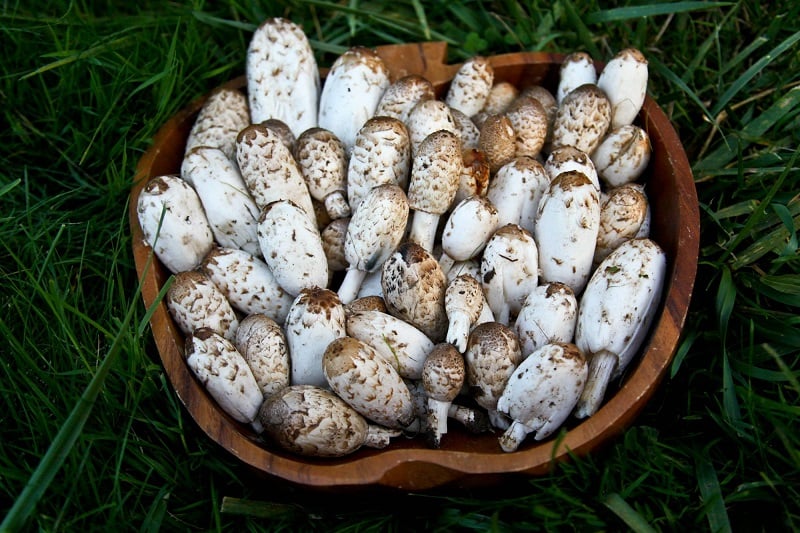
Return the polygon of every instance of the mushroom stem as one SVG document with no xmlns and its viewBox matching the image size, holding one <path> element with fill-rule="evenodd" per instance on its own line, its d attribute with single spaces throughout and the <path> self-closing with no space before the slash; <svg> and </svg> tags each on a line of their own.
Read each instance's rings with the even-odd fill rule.
<svg viewBox="0 0 800 533">
<path fill-rule="evenodd" d="M 363 445 L 372 448 L 384 448 L 390 443 L 391 439 L 402 434 L 402 431 L 395 429 L 386 428 L 376 424 L 369 424 L 367 433 Z"/>
<path fill-rule="evenodd" d="M 487 412 L 491 425 L 496 428 L 504 430 L 508 429 L 510 424 L 509 418 L 495 409 L 487 409 Z"/>
<path fill-rule="evenodd" d="M 467 430 L 472 433 L 481 433 L 489 430 L 490 424 L 487 415 L 481 410 L 468 407 L 452 403 L 448 406 L 448 417 L 453 419 L 464 425 Z"/>
<path fill-rule="evenodd" d="M 355 300 L 362 283 L 368 272 L 354 268 L 348 269 L 342 282 L 338 290 L 338 295 L 342 304 L 348 304 Z"/>
<path fill-rule="evenodd" d="M 434 448 L 438 448 L 441 442 L 441 438 L 443 434 L 447 433 L 447 421 L 449 408 L 451 402 L 428 398 L 428 427 L 430 434 L 431 443 Z"/>
<path fill-rule="evenodd" d="M 450 256 L 446 253 L 443 252 L 439 259 L 439 263 L 446 277 L 454 265 L 456 261 Z"/>
<path fill-rule="evenodd" d="M 409 237 L 409 241 L 415 242 L 428 252 L 432 252 L 433 248 L 440 215 L 419 210 L 415 210 L 413 214 Z"/>
<path fill-rule="evenodd" d="M 512 452 L 516 451 L 521 443 L 531 431 L 531 429 L 518 421 L 515 420 L 499 439 L 500 447 L 506 452 Z"/>
<path fill-rule="evenodd" d="M 598 409 L 605 395 L 605 393 L 613 372 L 617 365 L 618 359 L 617 355 L 606 350 L 601 350 L 593 355 L 589 361 L 589 372 L 585 386 L 574 410 L 574 416 L 578 418 L 585 418 L 594 414 Z"/>
</svg>

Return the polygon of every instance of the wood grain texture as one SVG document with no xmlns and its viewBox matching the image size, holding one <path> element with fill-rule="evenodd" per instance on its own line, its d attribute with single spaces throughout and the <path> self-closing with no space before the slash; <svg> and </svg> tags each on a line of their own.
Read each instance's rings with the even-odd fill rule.
<svg viewBox="0 0 800 533">
<path fill-rule="evenodd" d="M 259 438 L 248 426 L 240 424 L 223 413 L 189 371 L 183 356 L 184 339 L 174 324 L 163 302 L 157 302 L 160 288 L 169 280 L 169 272 L 154 258 L 143 239 L 136 212 L 137 197 L 148 179 L 154 176 L 178 173 L 189 129 L 204 100 L 199 99 L 171 118 L 158 132 L 151 147 L 140 160 L 130 198 L 129 216 L 136 267 L 142 283 L 144 305 L 155 307 L 150 324 L 164 369 L 181 402 L 204 432 L 220 446 L 256 470 L 301 485 L 326 489 L 358 488 L 375 485 L 413 491 L 493 484 L 510 475 L 542 475 L 551 469 L 555 461 L 566 461 L 571 453 L 581 457 L 610 442 L 632 423 L 660 384 L 675 353 L 685 321 L 696 275 L 699 240 L 698 202 L 691 170 L 681 143 L 668 118 L 652 99 L 647 98 L 637 123 L 649 133 L 654 153 L 644 179 L 652 210 L 652 236 L 664 249 L 668 257 L 668 275 L 661 308 L 641 357 L 630 366 L 620 386 L 594 416 L 582 421 L 568 421 L 565 438 L 537 443 L 528 438 L 516 453 L 503 453 L 494 434 L 470 435 L 452 423 L 440 449 L 428 449 L 423 439 L 399 439 L 383 450 L 363 449 L 346 457 L 332 460 L 299 457 L 283 451 Z M 377 49 L 394 79 L 413 73 L 428 77 L 442 97 L 459 65 L 446 65 L 446 44 L 436 42 L 381 47 Z M 562 55 L 541 53 L 515 53 L 490 57 L 497 80 L 509 81 L 520 87 L 539 84 L 555 89 Z M 227 82 L 226 86 L 245 90 L 244 76 Z"/>
</svg>

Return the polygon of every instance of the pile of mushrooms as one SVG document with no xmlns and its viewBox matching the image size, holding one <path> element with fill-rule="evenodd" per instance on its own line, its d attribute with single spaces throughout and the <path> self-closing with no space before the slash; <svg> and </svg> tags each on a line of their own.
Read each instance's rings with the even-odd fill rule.
<svg viewBox="0 0 800 533">
<path fill-rule="evenodd" d="M 384 447 L 399 435 L 423 435 L 432 448 L 441 446 L 453 422 L 472 432 L 496 431 L 499 449 L 512 453 L 530 433 L 535 441 L 553 435 L 569 417 L 588 418 L 600 408 L 609 385 L 640 351 L 660 299 L 666 266 L 665 254 L 649 236 L 649 209 L 645 186 L 638 182 L 649 162 L 651 146 L 646 132 L 633 123 L 645 98 L 648 62 L 636 49 L 621 50 L 599 73 L 587 53 L 568 55 L 555 93 L 541 86 L 519 87 L 495 79 L 491 61 L 477 55 L 462 64 L 441 100 L 428 80 L 412 75 L 395 80 L 375 51 L 355 47 L 339 56 L 322 85 L 309 41 L 296 23 L 270 18 L 254 32 L 247 53 L 247 91 L 220 88 L 208 97 L 192 126 L 179 175 L 158 176 L 147 182 L 138 199 L 138 216 L 147 243 L 174 278 L 164 300 L 177 326 L 185 336 L 186 363 L 223 411 L 273 443 L 299 454 L 336 458 L 365 446 Z"/>
</svg>

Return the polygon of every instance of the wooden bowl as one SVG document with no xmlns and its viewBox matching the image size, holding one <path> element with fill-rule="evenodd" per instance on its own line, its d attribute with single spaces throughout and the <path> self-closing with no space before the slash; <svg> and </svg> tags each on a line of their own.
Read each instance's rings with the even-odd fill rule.
<svg viewBox="0 0 800 533">
<path fill-rule="evenodd" d="M 172 117 L 158 132 L 151 147 L 141 158 L 132 190 L 129 212 L 135 262 L 142 284 L 143 300 L 148 308 L 158 301 L 150 320 L 152 331 L 165 371 L 180 400 L 203 431 L 216 443 L 256 470 L 303 486 L 338 489 L 372 485 L 419 491 L 439 487 L 488 485 L 513 474 L 539 475 L 547 472 L 559 461 L 591 452 L 623 431 L 639 413 L 659 385 L 675 353 L 688 308 L 696 274 L 699 236 L 698 203 L 692 174 L 682 145 L 667 117 L 652 99 L 646 98 L 638 123 L 649 133 L 654 153 L 645 178 L 653 212 L 651 237 L 662 246 L 668 257 L 668 272 L 661 309 L 639 359 L 631 364 L 618 388 L 609 389 L 607 400 L 595 415 L 585 420 L 569 422 L 564 433 L 539 444 L 528 438 L 514 454 L 501 451 L 496 434 L 470 435 L 453 422 L 439 449 L 429 449 L 423 439 L 399 439 L 383 450 L 363 449 L 340 459 L 314 459 L 291 454 L 260 438 L 249 426 L 238 423 L 222 412 L 189 370 L 182 357 L 184 339 L 158 295 L 171 273 L 151 256 L 151 248 L 145 244 L 136 213 L 137 198 L 148 178 L 179 172 L 188 132 L 205 99 L 199 99 Z M 377 47 L 394 79 L 412 73 L 427 77 L 442 95 L 459 65 L 446 65 L 446 43 L 425 43 Z M 497 80 L 509 81 L 519 88 L 540 84 L 555 90 L 563 55 L 540 53 L 514 53 L 490 57 Z M 246 80 L 242 77 L 230 81 L 226 86 L 244 89 Z"/>
</svg>

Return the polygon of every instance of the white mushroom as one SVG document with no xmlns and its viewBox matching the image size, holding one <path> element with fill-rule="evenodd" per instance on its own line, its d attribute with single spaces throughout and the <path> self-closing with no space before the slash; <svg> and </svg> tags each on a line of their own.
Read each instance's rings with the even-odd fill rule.
<svg viewBox="0 0 800 533">
<path fill-rule="evenodd" d="M 496 208 L 498 213 L 498 225 L 517 224 L 532 233 L 540 200 L 550 184 L 550 180 L 542 164 L 532 157 L 519 155 L 501 167 L 490 182 L 486 197 Z"/>
<path fill-rule="evenodd" d="M 625 125 L 609 132 L 591 156 L 599 176 L 607 187 L 615 187 L 633 182 L 640 177 L 649 164 L 652 150 L 648 134 L 644 129 L 634 125 Z"/>
<path fill-rule="evenodd" d="M 324 375 L 331 389 L 348 404 L 366 418 L 385 427 L 400 429 L 410 424 L 414 418 L 414 409 L 410 391 L 402 378 L 392 366 L 369 345 L 351 337 L 342 337 L 331 342 L 324 353 L 323 360 Z"/>
<path fill-rule="evenodd" d="M 348 336 L 355 338 L 371 346 L 385 359 L 392 365 L 403 378 L 410 379 L 419 379 L 422 374 L 422 368 L 428 355 L 435 345 L 423 332 L 409 323 L 386 312 L 384 303 L 384 310 L 375 309 L 350 312 L 346 320 L 346 331 Z"/>
<path fill-rule="evenodd" d="M 508 224 L 499 228 L 488 241 L 482 257 L 480 282 L 482 282 L 487 301 L 497 321 L 508 326 L 513 320 L 513 316 L 518 313 L 530 291 L 537 286 L 539 255 L 537 245 L 531 234 L 516 224 Z"/>
<path fill-rule="evenodd" d="M 509 380 L 497 404 L 498 411 L 509 416 L 513 421 L 511 425 L 499 439 L 501 447 L 505 452 L 514 452 L 528 434 L 533 433 L 535 440 L 540 441 L 549 436 L 564 423 L 578 400 L 586 382 L 589 367 L 579 349 L 574 344 L 550 343 L 543 346 L 531 354 L 518 366 Z"/>
<path fill-rule="evenodd" d="M 448 411 L 453 401 L 459 394 L 465 381 L 465 366 L 464 359 L 457 349 L 451 344 L 445 343 L 436 345 L 428 356 L 424 364 L 422 374 L 422 383 L 427 396 L 427 426 L 429 433 L 429 443 L 436 449 L 440 446 L 442 436 L 447 432 Z"/>
<path fill-rule="evenodd" d="M 473 56 L 465 61 L 456 72 L 451 81 L 444 101 L 449 107 L 459 110 L 470 117 L 476 114 L 483 108 L 491 90 L 494 79 L 494 70 L 488 58 L 481 56 Z"/>
<path fill-rule="evenodd" d="M 646 337 L 660 301 L 666 274 L 666 256 L 663 250 L 651 239 L 634 239 L 625 242 L 601 262 L 592 276 L 580 300 L 575 336 L 575 343 L 589 360 L 589 378 L 574 413 L 577 418 L 591 417 L 599 408 L 610 380 L 620 375 L 638 352 Z"/>
<path fill-rule="evenodd" d="M 382 116 L 376 116 L 366 121 L 356 135 L 347 171 L 347 196 L 351 211 L 355 211 L 366 194 L 374 187 L 385 184 L 395 184 L 406 191 L 411 164 L 411 151 L 408 131 L 403 123 L 398 119 Z"/>
<path fill-rule="evenodd" d="M 184 153 L 188 153 L 197 146 L 204 146 L 218 148 L 230 159 L 235 159 L 235 144 L 238 133 L 250 123 L 250 113 L 246 95 L 237 89 L 223 87 L 214 90 L 203 104 L 194 121 L 188 135 Z"/>
<path fill-rule="evenodd" d="M 434 342 L 439 342 L 445 338 L 448 322 L 444 304 L 447 280 L 437 260 L 422 247 L 412 242 L 405 242 L 400 245 L 383 265 L 381 281 L 383 296 L 390 314 L 407 321 L 422 331 Z"/>
<path fill-rule="evenodd" d="M 481 315 L 485 300 L 481 283 L 474 276 L 463 273 L 449 282 L 445 294 L 445 308 L 449 322 L 446 340 L 455 346 L 460 354 L 465 351 L 469 333 Z"/>
<path fill-rule="evenodd" d="M 439 130 L 444 130 L 449 131 L 455 135 L 459 135 L 459 132 L 449 106 L 440 100 L 434 99 L 429 99 L 418 102 L 412 109 L 405 123 L 407 127 L 411 144 L 412 156 L 415 154 L 420 144 L 432 133 Z"/>
<path fill-rule="evenodd" d="M 497 81 L 495 80 L 480 112 L 488 116 L 489 115 L 503 113 L 519 94 L 519 90 L 513 83 L 506 81 Z"/>
<path fill-rule="evenodd" d="M 314 207 L 308 188 L 292 154 L 277 134 L 265 126 L 258 124 L 252 124 L 240 132 L 237 138 L 237 162 L 243 179 L 257 206 L 262 209 L 272 202 L 280 200 L 290 200 L 304 211 L 309 219 L 316 222 Z"/>
<path fill-rule="evenodd" d="M 577 171 L 567 171 L 558 175 L 540 201 L 535 227 L 535 237 L 539 252 L 539 266 L 542 280 L 546 282 L 558 281 L 569 285 L 577 295 L 582 291 L 592 272 L 592 262 L 599 229 L 600 212 L 599 195 L 591 181 L 583 174 Z"/>
<path fill-rule="evenodd" d="M 515 153 L 517 157 L 523 156 L 538 157 L 545 143 L 548 133 L 548 119 L 545 109 L 539 101 L 530 97 L 518 97 L 505 112 L 505 116 L 509 118 L 515 134 Z"/>
<path fill-rule="evenodd" d="M 480 131 L 478 126 L 474 123 L 470 117 L 463 112 L 457 109 L 451 109 L 451 113 L 460 139 L 463 150 L 473 149 L 477 149 L 479 145 L 479 141 Z"/>
<path fill-rule="evenodd" d="M 169 312 L 181 332 L 187 335 L 200 328 L 206 328 L 228 339 L 233 339 L 239 324 L 238 319 L 231 305 L 217 286 L 203 273 L 199 271 L 177 272 L 165 296 L 165 301 Z"/>
<path fill-rule="evenodd" d="M 548 138 L 550 135 L 557 111 L 558 105 L 556 97 L 546 88 L 540 85 L 526 87 L 521 90 L 519 96 L 532 98 L 539 101 L 545 111 L 547 120 Z"/>
<path fill-rule="evenodd" d="M 236 420 L 243 423 L 253 422 L 263 401 L 263 395 L 248 364 L 236 349 L 232 342 L 208 328 L 199 328 L 187 337 L 185 348 L 187 366 L 203 385 L 222 410 Z"/>
<path fill-rule="evenodd" d="M 201 269 L 217 286 L 234 308 L 246 314 L 262 313 L 279 322 L 284 321 L 294 297 L 286 292 L 280 285 L 269 266 L 260 258 L 241 250 L 218 247 L 209 252 L 201 264 Z"/>
<path fill-rule="evenodd" d="M 419 244 L 427 251 L 432 252 L 439 219 L 451 206 L 457 190 L 463 163 L 459 139 L 452 133 L 445 130 L 439 130 L 430 134 L 420 145 L 412 160 L 411 178 L 408 191 L 409 208 L 413 211 L 409 239 Z"/>
<path fill-rule="evenodd" d="M 409 74 L 394 81 L 384 92 L 375 111 L 375 116 L 386 116 L 398 119 L 405 123 L 415 105 L 424 100 L 432 100 L 436 98 L 434 87 L 430 81 L 420 75 Z"/>
<path fill-rule="evenodd" d="M 261 213 L 258 228 L 259 241 L 264 259 L 281 287 L 292 296 L 297 296 L 304 287 L 323 287 L 327 286 L 329 275 L 327 263 L 318 228 L 299 206 L 288 200 L 282 200 L 269 203 Z"/>
<path fill-rule="evenodd" d="M 329 71 L 320 95 L 318 121 L 319 126 L 331 131 L 342 141 L 349 158 L 358 131 L 366 121 L 375 115 L 375 111 L 384 92 L 390 84 L 389 71 L 380 56 L 373 50 L 363 47 L 354 47 L 347 50 L 335 60 Z"/>
<path fill-rule="evenodd" d="M 367 273 L 380 270 L 389 255 L 396 249 L 404 235 L 408 219 L 409 207 L 405 194 L 401 188 L 392 184 L 385 184 L 374 188 L 369 191 L 353 214 L 345 234 L 344 253 L 349 266 L 345 277 L 338 290 L 339 297 L 345 305 L 356 298 L 362 281 Z"/>
<path fill-rule="evenodd" d="M 320 94 L 320 83 L 319 72 L 312 48 L 304 31 L 299 25 L 283 18 L 272 18 L 264 21 L 251 36 L 246 57 L 246 68 L 247 90 L 252 124 L 257 124 L 273 117 L 285 122 L 297 136 L 307 129 L 317 125 L 317 107 Z"/>
<path fill-rule="evenodd" d="M 568 285 L 557 282 L 541 284 L 530 292 L 517 316 L 514 326 L 514 330 L 518 336 L 523 357 L 527 356 L 548 343 L 569 343 L 573 341 L 575 327 L 577 319 L 577 301 L 574 292 Z"/>
<path fill-rule="evenodd" d="M 551 150 L 567 145 L 570 145 L 589 154 L 595 150 L 607 133 L 611 124 L 611 104 L 603 91 L 593 84 L 584 84 L 571 91 L 560 104 L 554 121 L 551 145 Z"/>
<path fill-rule="evenodd" d="M 636 237 L 645 223 L 648 215 L 648 200 L 641 187 L 635 184 L 626 184 L 610 190 L 600 209 L 600 223 L 594 257 L 594 263 L 599 264 L 603 259 L 623 242 Z"/>
<path fill-rule="evenodd" d="M 628 48 L 619 52 L 605 66 L 598 77 L 597 84 L 607 95 L 612 107 L 612 129 L 625 125 L 631 124 L 639 112 L 643 104 L 646 94 L 648 79 L 648 63 L 642 52 L 634 48 Z"/>
<path fill-rule="evenodd" d="M 333 340 L 346 336 L 346 319 L 344 309 L 336 293 L 328 289 L 314 287 L 303 289 L 295 299 L 290 308 L 284 325 L 284 329 L 291 362 L 291 384 L 296 385 L 301 384 L 325 387 L 327 383 L 323 373 L 322 360 L 326 348 Z"/>
<path fill-rule="evenodd" d="M 544 163 L 544 167 L 551 181 L 555 179 L 559 174 L 569 171 L 578 171 L 588 177 L 597 190 L 600 191 L 600 182 L 596 167 L 589 154 L 570 145 L 566 145 L 553 150 L 549 154 Z"/>
<path fill-rule="evenodd" d="M 205 146 L 199 146 L 185 153 L 181 168 L 181 176 L 194 186 L 202 204 L 216 242 L 223 247 L 241 249 L 251 254 L 260 254 L 257 233 L 257 222 L 260 212 L 249 192 L 236 165 L 221 149 Z"/>
<path fill-rule="evenodd" d="M 470 433 L 477 434 L 489 431 L 491 425 L 485 410 L 479 407 L 466 406 L 451 402 L 447 410 L 447 417 L 459 423 Z M 425 433 L 429 431 L 427 419 L 428 417 L 427 396 L 421 379 L 415 380 L 406 379 L 405 382 L 411 393 L 414 405 L 415 421 L 403 430 L 407 432 L 416 433 Z"/>
<path fill-rule="evenodd" d="M 140 193 L 137 204 L 137 217 L 143 233 L 145 242 L 152 248 L 155 255 L 168 270 L 174 273 L 190 270 L 196 267 L 210 250 L 214 244 L 212 231 L 202 206 L 201 200 L 194 189 L 181 178 L 171 175 L 166 175 L 151 178 Z"/>
<path fill-rule="evenodd" d="M 234 341 L 235 347 L 244 358 L 251 370 L 265 400 L 285 387 L 290 385 L 290 364 L 288 347 L 283 330 L 276 321 L 264 314 L 255 313 L 247 316 L 241 321 L 236 333 Z"/>
<path fill-rule="evenodd" d="M 347 201 L 347 167 L 348 163 L 342 142 L 330 131 L 319 127 L 306 130 L 296 140 L 294 150 L 294 156 L 312 198 L 323 203 L 328 216 L 332 219 L 344 218 L 350 216 L 350 206 Z"/>
<path fill-rule="evenodd" d="M 469 393 L 480 406 L 487 410 L 492 426 L 505 430 L 509 424 L 508 419 L 497 411 L 497 402 L 506 386 L 508 380 L 522 360 L 519 344 L 515 333 L 507 327 L 497 322 L 488 322 L 478 326 L 471 332 L 464 356 L 466 367 L 466 377 Z"/>
<path fill-rule="evenodd" d="M 441 244 L 443 252 L 439 260 L 443 270 L 447 275 L 455 262 L 467 260 L 480 255 L 489 239 L 499 225 L 498 211 L 489 199 L 479 196 L 472 196 L 461 201 L 453 208 L 448 217 L 441 236 Z"/>
<path fill-rule="evenodd" d="M 307 385 L 299 385 L 286 387 L 265 401 L 258 412 L 258 418 L 264 429 L 265 433 L 283 449 L 306 456 L 323 457 L 340 457 L 351 453 L 364 446 L 374 448 L 382 448 L 389 445 L 391 438 L 401 435 L 400 430 L 392 430 L 368 423 L 358 412 L 329 390 Z"/>
<path fill-rule="evenodd" d="M 587 84 L 593 84 L 597 82 L 597 73 L 591 56 L 585 52 L 575 52 L 568 55 L 564 60 L 559 68 L 559 80 L 556 95 L 556 101 L 560 105 L 568 94 L 582 85 Z"/>
</svg>

